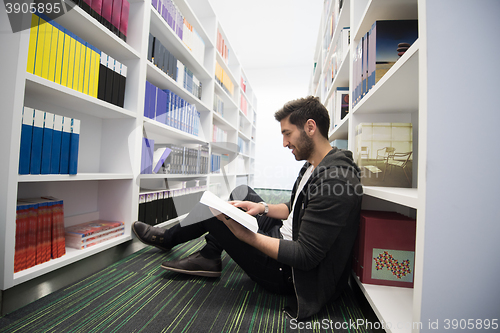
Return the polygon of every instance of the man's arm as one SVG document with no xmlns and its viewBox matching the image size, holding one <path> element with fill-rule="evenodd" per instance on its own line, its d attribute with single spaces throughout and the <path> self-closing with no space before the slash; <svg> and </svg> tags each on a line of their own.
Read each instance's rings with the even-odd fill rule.
<svg viewBox="0 0 500 333">
<path fill-rule="evenodd" d="M 264 213 L 265 208 L 263 204 L 247 201 L 232 201 L 230 203 L 237 207 L 243 208 L 247 213 L 253 216 Z M 290 213 L 287 205 L 283 203 L 279 204 L 268 204 L 269 210 L 267 216 L 272 218 L 284 220 L 288 218 L 289 213 Z"/>
</svg>

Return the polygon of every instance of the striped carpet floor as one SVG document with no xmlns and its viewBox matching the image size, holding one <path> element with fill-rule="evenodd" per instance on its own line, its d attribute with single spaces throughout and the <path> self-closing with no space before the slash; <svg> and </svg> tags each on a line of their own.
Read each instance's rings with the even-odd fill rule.
<svg viewBox="0 0 500 333">
<path fill-rule="evenodd" d="M 346 293 L 338 300 L 330 304 L 321 312 L 300 326 L 289 319 L 281 310 L 286 305 L 286 297 L 272 294 L 262 289 L 248 278 L 229 256 L 224 253 L 223 261 L 224 269 L 221 277 L 216 279 L 193 277 L 166 271 L 159 267 L 162 261 L 183 257 L 200 249 L 204 244 L 204 237 L 181 245 L 166 254 L 152 247 L 147 247 L 120 261 L 115 264 L 68 287 L 55 292 L 5 316 L 0 318 L 0 332 L 118 332 L 122 333 L 135 332 L 311 332 L 369 332 L 364 328 L 357 329 L 344 325 L 347 329 L 336 329 L 342 323 L 351 323 L 364 318 L 352 293 Z"/>
</svg>

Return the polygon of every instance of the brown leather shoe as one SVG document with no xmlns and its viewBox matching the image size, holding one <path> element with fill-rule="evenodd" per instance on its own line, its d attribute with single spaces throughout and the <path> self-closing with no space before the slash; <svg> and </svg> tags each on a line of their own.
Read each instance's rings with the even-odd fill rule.
<svg viewBox="0 0 500 333">
<path fill-rule="evenodd" d="M 207 259 L 202 256 L 199 251 L 198 251 L 185 258 L 180 260 L 162 262 L 161 266 L 162 268 L 171 271 L 192 275 L 208 277 L 220 277 L 222 270 L 222 266 L 221 259 Z"/>
<path fill-rule="evenodd" d="M 164 251 L 167 251 L 171 249 L 164 245 L 165 236 L 164 238 L 165 229 L 160 228 L 151 226 L 145 223 L 137 221 L 132 224 L 132 230 L 139 240 L 143 243 L 149 245 L 154 246 Z"/>
</svg>

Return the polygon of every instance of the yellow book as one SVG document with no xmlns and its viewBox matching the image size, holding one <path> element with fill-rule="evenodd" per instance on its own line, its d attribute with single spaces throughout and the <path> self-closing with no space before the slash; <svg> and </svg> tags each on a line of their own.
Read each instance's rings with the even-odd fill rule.
<svg viewBox="0 0 500 333">
<path fill-rule="evenodd" d="M 75 46 L 74 61 L 73 80 L 73 84 L 72 89 L 77 90 L 78 90 L 79 84 L 80 65 L 81 61 L 81 49 L 82 45 L 78 39 L 75 39 L 76 47 Z"/>
<path fill-rule="evenodd" d="M 36 71 L 35 70 L 36 48 L 37 44 L 38 26 L 39 22 L 39 18 L 36 14 L 32 14 L 31 22 L 30 35 L 29 49 L 28 54 L 27 68 L 27 72 L 32 74 Z"/>
<path fill-rule="evenodd" d="M 56 55 L 57 53 L 56 60 L 55 77 L 54 82 L 58 84 L 63 84 L 61 83 L 62 73 L 62 69 L 64 62 L 64 46 L 65 34 L 63 30 L 59 30 L 58 33 L 58 39 L 57 50 Z"/>
<path fill-rule="evenodd" d="M 68 50 L 69 58 L 68 66 L 67 71 L 67 87 L 69 88 L 73 88 L 74 74 L 75 57 L 76 47 L 76 40 L 72 37 L 70 37 L 70 46 Z"/>
<path fill-rule="evenodd" d="M 50 55 L 49 66 L 48 79 L 53 82 L 55 81 L 56 63 L 57 59 L 58 39 L 60 31 L 59 30 L 56 26 L 53 26 L 52 29 L 51 45 L 50 50 L 51 48 Z"/>
<path fill-rule="evenodd" d="M 35 64 L 35 70 L 34 74 L 41 77 L 42 75 L 44 47 L 45 41 L 45 31 L 46 25 L 47 27 L 46 21 L 41 18 L 39 18 L 38 32 L 37 39 L 36 59 Z"/>
<path fill-rule="evenodd" d="M 93 52 L 94 52 L 91 48 L 87 46 L 86 49 L 85 71 L 84 80 L 84 84 L 83 93 L 89 95 L 90 95 L 89 90 L 90 92 L 90 84 L 91 74 L 92 66 L 91 68 L 92 62 Z"/>
<path fill-rule="evenodd" d="M 45 24 L 45 36 L 44 40 L 43 61 L 42 74 L 41 76 L 46 79 L 49 79 L 50 54 L 51 52 L 51 42 L 53 26 L 49 23 L 48 22 Z"/>
<path fill-rule="evenodd" d="M 98 86 L 100 69 L 101 55 L 99 52 L 95 52 L 94 58 L 94 62 L 93 62 L 95 67 L 94 70 L 94 88 L 92 96 L 96 98 L 98 97 Z"/>
<path fill-rule="evenodd" d="M 68 87 L 68 76 L 69 60 L 70 56 L 71 38 L 66 32 L 64 35 L 64 44 L 62 62 L 63 60 L 61 71 L 61 85 Z"/>
<path fill-rule="evenodd" d="M 78 91 L 82 92 L 83 94 L 84 90 L 84 84 L 86 81 L 85 75 L 86 59 L 86 51 L 87 47 L 84 41 L 81 46 L 80 66 L 79 80 Z"/>
</svg>

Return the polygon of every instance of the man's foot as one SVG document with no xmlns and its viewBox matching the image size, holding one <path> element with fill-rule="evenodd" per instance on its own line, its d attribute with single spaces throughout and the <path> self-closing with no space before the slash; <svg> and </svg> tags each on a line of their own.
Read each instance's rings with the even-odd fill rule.
<svg viewBox="0 0 500 333">
<path fill-rule="evenodd" d="M 164 243 L 165 238 L 164 236 L 165 230 L 160 228 L 151 226 L 145 223 L 137 221 L 132 224 L 132 230 L 139 240 L 143 243 L 149 245 L 154 246 L 164 251 L 170 250 L 170 248 L 166 247 Z"/>
<path fill-rule="evenodd" d="M 192 275 L 208 277 L 220 277 L 222 270 L 222 266 L 221 259 L 207 259 L 202 256 L 199 251 L 198 251 L 185 258 L 180 260 L 162 262 L 161 268 L 171 271 Z"/>
</svg>

